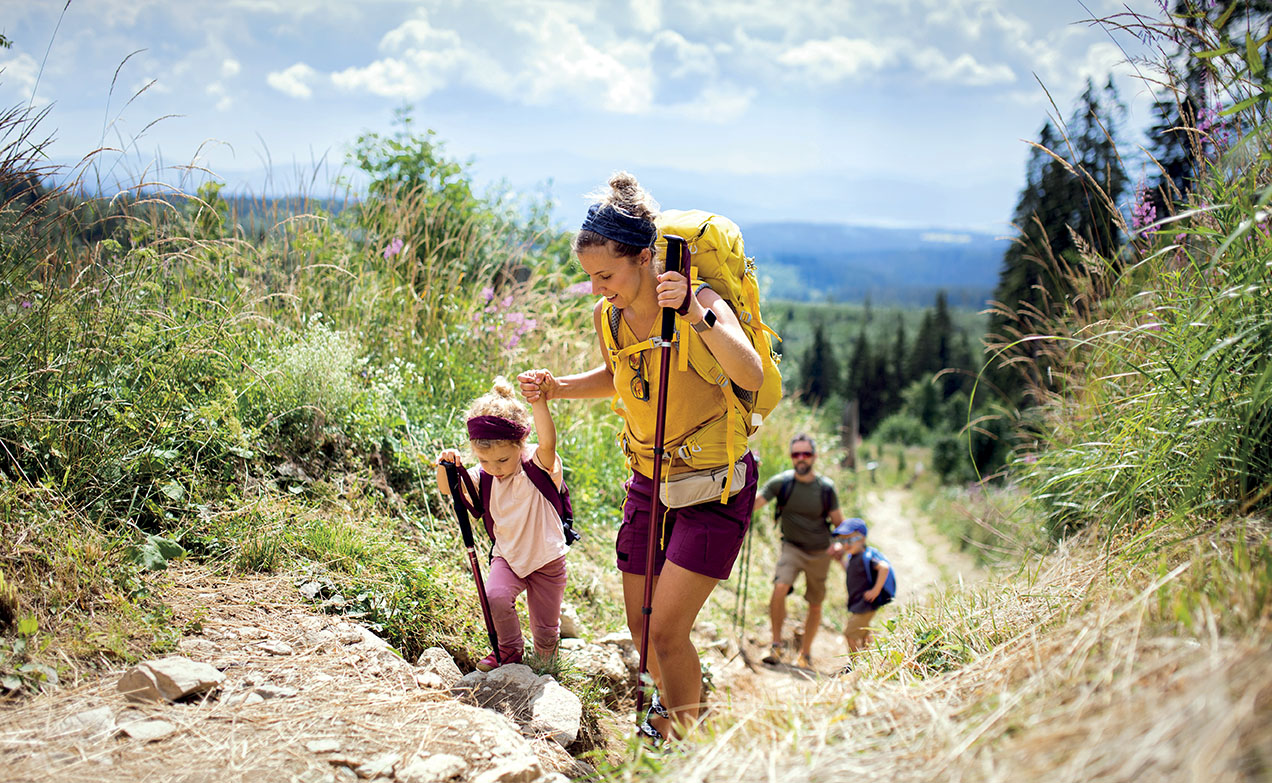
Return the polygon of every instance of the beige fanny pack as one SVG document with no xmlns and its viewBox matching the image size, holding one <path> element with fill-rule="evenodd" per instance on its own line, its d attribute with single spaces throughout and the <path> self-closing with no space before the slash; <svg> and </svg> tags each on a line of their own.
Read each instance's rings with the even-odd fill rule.
<svg viewBox="0 0 1272 783">
<path fill-rule="evenodd" d="M 747 467 L 745 463 L 740 460 L 731 466 L 687 472 L 672 476 L 661 483 L 660 498 L 663 505 L 668 508 L 680 508 L 696 505 L 708 501 L 718 502 L 723 492 L 726 480 L 732 470 L 732 482 L 730 490 L 730 497 L 735 496 L 745 486 Z"/>
</svg>

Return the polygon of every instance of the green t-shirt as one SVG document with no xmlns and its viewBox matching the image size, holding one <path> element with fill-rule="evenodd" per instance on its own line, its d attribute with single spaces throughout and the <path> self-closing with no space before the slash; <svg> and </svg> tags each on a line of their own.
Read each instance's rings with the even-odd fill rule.
<svg viewBox="0 0 1272 783">
<path fill-rule="evenodd" d="M 778 474 L 767 481 L 760 491 L 767 502 L 775 502 L 784 483 L 793 480 L 790 496 L 783 507 L 780 519 L 783 539 L 803 549 L 810 551 L 825 549 L 830 546 L 831 538 L 827 515 L 839 508 L 838 498 L 833 485 L 828 478 L 818 475 L 813 483 L 794 480 L 793 469 Z M 824 504 L 823 487 L 827 490 L 829 505 Z"/>
</svg>

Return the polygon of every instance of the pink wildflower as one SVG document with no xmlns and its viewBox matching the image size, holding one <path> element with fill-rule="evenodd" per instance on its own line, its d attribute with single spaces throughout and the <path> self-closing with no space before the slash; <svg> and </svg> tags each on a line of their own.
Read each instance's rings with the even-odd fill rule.
<svg viewBox="0 0 1272 783">
<path fill-rule="evenodd" d="M 401 252 L 404 245 L 403 240 L 399 237 L 395 237 L 382 251 L 383 257 L 387 260 Z"/>
<path fill-rule="evenodd" d="M 571 285 L 565 289 L 565 294 L 575 296 L 581 296 L 590 295 L 592 289 L 590 281 L 584 281 Z"/>
</svg>

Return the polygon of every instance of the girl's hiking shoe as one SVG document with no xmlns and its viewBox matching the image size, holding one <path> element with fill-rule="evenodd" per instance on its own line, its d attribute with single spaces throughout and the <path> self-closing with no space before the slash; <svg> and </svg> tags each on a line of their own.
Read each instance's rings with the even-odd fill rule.
<svg viewBox="0 0 1272 783">
<path fill-rule="evenodd" d="M 794 665 L 798 668 L 811 669 L 811 656 L 802 652 L 797 655 L 797 657 Z"/>
<path fill-rule="evenodd" d="M 770 644 L 770 649 L 769 654 L 762 658 L 762 663 L 771 665 L 782 664 L 783 645 L 779 643 Z"/>
<path fill-rule="evenodd" d="M 476 669 L 483 672 L 489 672 L 502 665 L 522 662 L 522 655 L 507 656 L 501 661 L 497 661 L 493 652 L 477 662 Z"/>
</svg>

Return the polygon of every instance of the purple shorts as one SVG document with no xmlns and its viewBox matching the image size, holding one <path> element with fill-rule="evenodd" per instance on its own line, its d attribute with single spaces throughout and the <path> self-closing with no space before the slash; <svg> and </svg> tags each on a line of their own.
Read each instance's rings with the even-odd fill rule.
<svg viewBox="0 0 1272 783">
<path fill-rule="evenodd" d="M 661 539 L 655 558 L 655 574 L 660 574 L 665 560 L 698 574 L 721 580 L 728 579 L 751 520 L 758 480 L 758 471 L 753 455 L 749 452 L 742 458 L 747 467 L 745 486 L 726 503 L 708 502 L 677 509 L 666 509 Z M 635 472 L 625 485 L 627 496 L 623 511 L 623 522 L 616 539 L 617 566 L 621 572 L 644 575 L 645 567 L 653 480 Z"/>
</svg>

